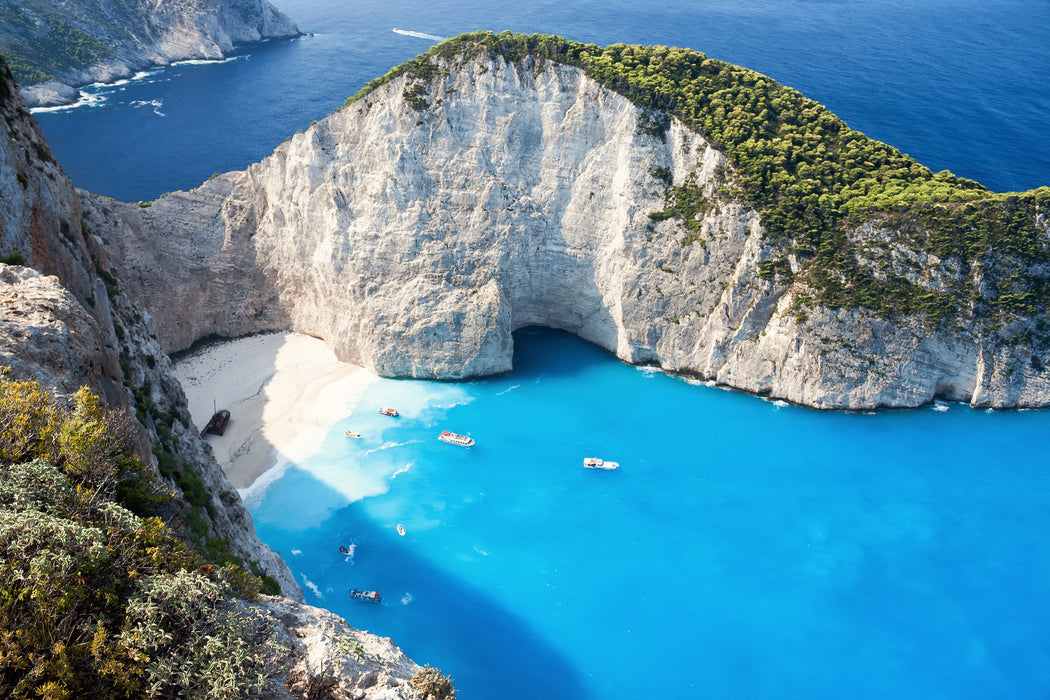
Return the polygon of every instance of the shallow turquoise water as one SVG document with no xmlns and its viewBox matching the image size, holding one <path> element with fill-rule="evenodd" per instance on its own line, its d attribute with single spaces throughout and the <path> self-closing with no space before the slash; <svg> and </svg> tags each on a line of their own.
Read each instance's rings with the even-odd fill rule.
<svg viewBox="0 0 1050 700">
<path fill-rule="evenodd" d="M 261 537 L 286 557 L 313 603 L 329 607 L 360 627 L 395 639 L 413 659 L 441 667 L 454 677 L 465 698 L 842 698 L 1045 698 L 1050 692 L 1050 546 L 1049 415 L 1040 412 L 988 413 L 961 406 L 872 415 L 820 413 L 725 392 L 622 364 L 597 349 L 563 333 L 537 329 L 517 334 L 513 374 L 459 385 L 383 379 L 370 388 L 354 413 L 336 427 L 316 457 L 288 472 L 250 505 Z M 478 445 L 464 450 L 435 440 L 441 429 L 471 434 Z M 347 587 L 377 589 L 385 596 L 380 607 L 349 600 Z M 617 459 L 623 466 L 612 473 L 582 469 L 583 456 Z M 402 418 L 385 418 L 376 412 L 384 404 L 400 408 Z M 336 551 L 349 542 L 358 545 L 352 563 Z M 347 427 L 365 434 L 361 441 L 344 438 Z"/>
</svg>

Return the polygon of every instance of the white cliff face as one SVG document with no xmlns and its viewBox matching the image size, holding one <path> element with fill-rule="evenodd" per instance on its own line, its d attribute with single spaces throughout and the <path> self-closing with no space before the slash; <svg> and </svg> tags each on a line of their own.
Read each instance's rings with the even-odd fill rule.
<svg viewBox="0 0 1050 700">
<path fill-rule="evenodd" d="M 1050 381 L 1011 349 L 998 349 L 968 332 L 934 333 L 909 318 L 892 323 L 861 312 L 813 308 L 803 320 L 791 303 L 807 290 L 761 279 L 758 264 L 767 257 L 759 214 L 732 196 L 733 174 L 721 152 L 675 120 L 662 138 L 640 131 L 641 109 L 572 68 L 528 59 L 523 65 L 485 58 L 459 66 L 443 64 L 421 95 L 409 77 L 398 78 L 281 145 L 272 156 L 242 172 L 228 173 L 191 192 L 167 195 L 146 209 L 88 199 L 89 222 L 120 234 L 111 236 L 111 251 L 137 296 L 147 303 L 166 351 L 181 349 L 208 333 L 229 336 L 283 327 L 325 338 L 339 357 L 392 377 L 461 378 L 510 370 L 513 330 L 533 323 L 568 330 L 632 363 L 649 363 L 747 391 L 822 408 L 912 406 L 943 398 L 994 406 L 1045 405 Z M 656 222 L 649 215 L 666 207 L 661 172 L 677 185 L 693 182 L 707 199 L 695 235 L 675 218 Z M 892 230 L 868 234 L 892 239 Z"/>
</svg>

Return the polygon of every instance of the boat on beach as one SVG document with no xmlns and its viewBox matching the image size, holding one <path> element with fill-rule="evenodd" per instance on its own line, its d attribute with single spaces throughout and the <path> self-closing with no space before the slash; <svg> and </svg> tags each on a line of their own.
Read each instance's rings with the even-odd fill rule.
<svg viewBox="0 0 1050 700">
<path fill-rule="evenodd" d="M 616 462 L 608 461 L 598 458 L 589 457 L 583 459 L 583 465 L 585 468 L 609 470 L 617 469 L 620 465 Z"/>
<path fill-rule="evenodd" d="M 345 436 L 350 438 L 361 439 L 362 435 L 360 433 L 350 430 L 345 431 Z"/>
<path fill-rule="evenodd" d="M 393 408 L 384 407 L 384 408 L 379 409 L 379 413 L 386 416 L 394 417 L 398 417 L 399 415 L 398 411 Z"/>
<path fill-rule="evenodd" d="M 450 432 L 446 430 L 447 431 L 442 431 L 438 438 L 440 440 L 447 443 L 459 446 L 469 447 L 475 444 L 474 438 Z"/>
<path fill-rule="evenodd" d="M 349 589 L 349 595 L 353 598 L 373 603 L 379 603 L 382 601 L 381 596 L 377 591 L 368 591 L 356 589 Z"/>
<path fill-rule="evenodd" d="M 230 412 L 225 409 L 215 412 L 201 432 L 199 437 L 203 437 L 210 433 L 222 436 L 226 429 L 230 419 Z"/>
</svg>

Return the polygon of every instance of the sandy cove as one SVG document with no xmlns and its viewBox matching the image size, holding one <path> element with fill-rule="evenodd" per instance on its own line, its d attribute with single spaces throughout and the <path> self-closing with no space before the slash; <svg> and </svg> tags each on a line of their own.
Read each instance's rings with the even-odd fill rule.
<svg viewBox="0 0 1050 700">
<path fill-rule="evenodd" d="M 293 333 L 275 333 L 244 338 L 209 346 L 180 359 L 176 364 L 176 373 L 186 394 L 192 419 L 199 430 L 206 424 L 216 408 L 230 410 L 231 418 L 224 436 L 207 435 L 216 458 L 234 487 L 244 491 L 270 469 L 282 463 L 302 461 L 315 452 L 334 424 L 350 415 L 366 388 L 378 377 L 362 367 L 340 362 L 321 339 Z"/>
</svg>

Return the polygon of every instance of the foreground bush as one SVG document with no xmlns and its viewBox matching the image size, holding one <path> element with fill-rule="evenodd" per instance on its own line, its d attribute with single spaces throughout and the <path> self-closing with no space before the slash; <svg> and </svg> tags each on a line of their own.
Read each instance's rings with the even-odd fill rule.
<svg viewBox="0 0 1050 700">
<path fill-rule="evenodd" d="M 456 700 L 456 690 L 452 683 L 451 678 L 442 673 L 439 669 L 431 667 L 428 665 L 416 673 L 411 680 L 412 688 L 425 700 Z"/>
<path fill-rule="evenodd" d="M 239 697 L 255 692 L 266 678 L 262 651 L 269 624 L 244 612 L 243 604 L 234 597 L 231 581 L 243 589 L 240 569 L 213 567 L 176 537 L 158 517 L 141 517 L 114 500 L 131 492 L 136 503 L 160 489 L 149 470 L 131 453 L 128 429 L 85 390 L 74 396 L 69 409 L 56 403 L 33 382 L 14 382 L 0 375 L 0 697 L 28 698 Z"/>
</svg>

